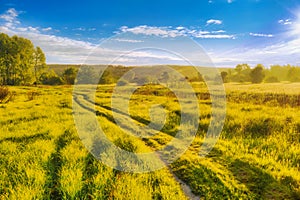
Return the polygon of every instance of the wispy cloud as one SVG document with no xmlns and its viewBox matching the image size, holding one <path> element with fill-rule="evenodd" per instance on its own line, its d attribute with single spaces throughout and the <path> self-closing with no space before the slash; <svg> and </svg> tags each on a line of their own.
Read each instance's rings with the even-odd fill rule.
<svg viewBox="0 0 300 200">
<path fill-rule="evenodd" d="M 94 31 L 97 29 L 93 27 L 93 28 L 77 27 L 79 28 L 74 28 L 71 30 L 76 31 L 84 31 L 82 32 L 87 31 Z"/>
<path fill-rule="evenodd" d="M 19 14 L 14 8 L 11 8 L 7 10 L 4 14 L 0 15 L 0 18 L 5 20 L 5 21 L 13 23 L 14 21 L 14 23 L 16 22 L 16 18 L 17 18 Z"/>
<path fill-rule="evenodd" d="M 5 24 L 6 27 L 10 27 L 12 28 L 16 26 L 18 24 L 20 24 L 20 21 L 17 19 L 20 12 L 18 12 L 13 8 L 11 8 L 7 10 L 4 14 L 0 15 L 0 19 L 4 20 Z"/>
<path fill-rule="evenodd" d="M 270 38 L 275 36 L 273 34 L 269 34 L 255 33 L 249 33 L 250 36 L 259 37 L 263 37 Z"/>
<path fill-rule="evenodd" d="M 122 34 L 128 32 L 136 34 L 140 34 L 157 36 L 164 37 L 172 37 L 187 36 L 195 38 L 212 39 L 235 39 L 235 35 L 224 34 L 225 32 L 224 30 L 214 31 L 207 31 L 195 29 L 191 29 L 186 27 L 181 26 L 173 28 L 171 27 L 156 27 L 144 25 L 140 26 L 138 26 L 130 28 L 126 26 L 119 27 Z"/>
<path fill-rule="evenodd" d="M 52 29 L 52 27 L 48 27 L 46 28 L 42 28 L 42 31 L 51 31 Z"/>
<path fill-rule="evenodd" d="M 184 35 L 184 31 L 176 29 L 173 29 L 173 30 L 168 27 L 157 27 L 153 26 L 141 25 L 142 26 L 138 26 L 130 28 L 126 26 L 123 26 L 120 28 L 121 32 L 130 32 L 136 34 L 152 35 L 156 36 L 167 37 L 175 37 L 182 36 Z"/>
<path fill-rule="evenodd" d="M 222 21 L 221 20 L 211 19 L 209 20 L 207 20 L 206 24 L 208 25 L 212 24 L 221 25 L 222 23 Z"/>
<path fill-rule="evenodd" d="M 134 43 L 140 43 L 144 41 L 140 40 L 128 39 L 117 38 L 113 40 L 116 41 L 121 42 Z"/>
<path fill-rule="evenodd" d="M 280 24 L 287 25 L 291 25 L 292 23 L 291 19 L 282 19 L 277 22 Z"/>
<path fill-rule="evenodd" d="M 82 27 L 77 27 L 79 28 L 74 28 L 71 30 L 78 31 L 86 31 L 86 28 Z"/>
<path fill-rule="evenodd" d="M 232 0 L 227 0 L 228 3 L 232 3 L 234 1 Z"/>
</svg>

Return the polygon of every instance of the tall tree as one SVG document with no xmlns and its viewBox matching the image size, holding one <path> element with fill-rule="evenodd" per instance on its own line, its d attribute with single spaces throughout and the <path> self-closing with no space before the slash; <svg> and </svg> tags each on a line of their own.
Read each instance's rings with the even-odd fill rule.
<svg viewBox="0 0 300 200">
<path fill-rule="evenodd" d="M 34 53 L 34 69 L 35 83 L 38 84 L 40 83 L 40 77 L 42 73 L 46 71 L 47 67 L 46 62 L 46 58 L 44 53 L 40 47 L 36 47 Z"/>
<path fill-rule="evenodd" d="M 31 83 L 33 79 L 33 71 L 32 71 L 34 64 L 34 46 L 30 40 L 21 37 L 15 36 L 13 36 L 12 39 L 17 52 L 15 56 L 12 74 L 13 74 L 13 85 L 17 84 L 21 84 L 23 85 Z"/>
<path fill-rule="evenodd" d="M 235 75 L 231 76 L 231 78 L 233 81 L 240 82 L 246 82 L 250 81 L 250 74 L 251 70 L 249 65 L 247 64 L 238 64 L 235 69 L 236 73 Z"/>
<path fill-rule="evenodd" d="M 37 80 L 38 72 L 46 66 L 45 63 L 45 56 L 41 49 L 38 46 L 35 50 L 34 46 L 30 40 L 21 37 L 15 36 L 10 37 L 6 34 L 0 32 L 0 83 L 3 85 L 20 85 L 29 84 L 33 82 L 35 76 Z"/>
<path fill-rule="evenodd" d="M 224 71 L 222 71 L 221 74 L 222 79 L 224 83 L 225 83 L 229 82 L 228 77 L 228 72 Z"/>
<path fill-rule="evenodd" d="M 68 67 L 70 68 L 65 69 L 62 75 L 64 80 L 66 84 L 70 84 L 70 85 L 74 84 L 78 70 L 77 69 L 73 67 Z"/>
<path fill-rule="evenodd" d="M 7 35 L 3 33 L 0 33 L 0 68 L 1 84 L 4 85 L 9 85 L 12 81 L 11 82 L 11 77 L 10 75 L 15 53 L 13 50 L 13 46 L 11 38 Z"/>
<path fill-rule="evenodd" d="M 252 83 L 261 83 L 263 80 L 265 76 L 264 71 L 264 66 L 262 64 L 258 64 L 251 72 L 250 74 Z"/>
</svg>

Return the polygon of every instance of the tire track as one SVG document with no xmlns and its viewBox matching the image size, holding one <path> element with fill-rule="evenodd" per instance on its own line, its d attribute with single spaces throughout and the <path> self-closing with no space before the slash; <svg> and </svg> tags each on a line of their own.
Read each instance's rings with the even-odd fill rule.
<svg viewBox="0 0 300 200">
<path fill-rule="evenodd" d="M 192 200 L 199 200 L 200 198 L 200 197 L 195 195 L 192 191 L 188 184 L 187 184 L 175 175 L 172 171 L 171 167 L 166 164 L 167 169 L 169 172 L 179 184 L 182 190 L 186 196 L 187 197 Z M 112 116 L 108 116 L 108 115 L 99 111 L 96 111 L 90 107 L 86 105 L 82 104 L 82 101 L 81 103 L 76 95 L 76 97 L 72 99 L 80 106 L 85 109 L 89 111 L 105 117 L 106 118 L 110 121 L 116 124 Z M 127 117 L 129 117 L 130 116 L 126 113 L 122 113 L 122 112 L 112 108 L 108 107 L 107 106 L 103 107 L 99 104 L 94 103 L 94 102 L 89 99 L 87 94 L 77 94 L 79 93 L 75 94 L 78 95 L 82 96 L 84 100 L 90 104 L 94 104 L 94 106 L 98 106 L 104 108 L 104 109 L 114 111 L 118 113 L 119 114 L 124 115 Z M 161 156 L 157 154 L 157 155 L 162 162 L 167 163 L 160 157 Z M 142 122 L 135 120 L 137 119 L 132 119 L 139 123 L 141 123 Z M 148 146 L 144 141 L 143 141 L 147 147 Z M 169 134 L 166 135 L 170 136 Z M 158 130 L 153 130 L 156 131 Z"/>
<path fill-rule="evenodd" d="M 61 150 L 65 148 L 74 138 L 72 138 L 71 134 L 67 129 L 63 134 L 56 139 L 55 144 L 55 152 L 52 153 L 47 163 L 47 171 L 48 169 L 47 175 L 48 179 L 45 184 L 44 188 L 46 188 L 45 191 L 43 200 L 44 199 L 52 199 L 56 200 L 63 199 L 63 194 L 61 190 L 60 177 L 62 166 L 62 161 Z"/>
</svg>

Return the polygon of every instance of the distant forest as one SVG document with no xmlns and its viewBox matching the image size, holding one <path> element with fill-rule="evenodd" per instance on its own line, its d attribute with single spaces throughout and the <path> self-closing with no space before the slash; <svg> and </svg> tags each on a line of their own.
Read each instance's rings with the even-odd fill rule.
<svg viewBox="0 0 300 200">
<path fill-rule="evenodd" d="M 268 68 L 266 68 L 261 64 L 259 64 L 255 67 L 251 69 L 251 67 L 247 64 L 239 64 L 233 69 L 222 69 L 221 72 L 222 77 L 224 82 L 245 82 L 260 83 L 264 82 L 268 83 L 272 83 L 285 81 L 290 82 L 300 82 L 300 67 L 298 66 L 286 65 L 282 66 L 278 65 L 273 65 Z"/>
<path fill-rule="evenodd" d="M 37 84 L 52 85 L 73 84 L 77 81 L 81 83 L 89 82 L 86 80 L 93 78 L 98 78 L 93 69 L 96 65 L 92 67 L 90 66 L 83 66 L 84 76 L 79 77 L 82 80 L 76 80 L 76 75 L 81 65 L 46 65 L 46 56 L 40 47 L 34 47 L 31 41 L 25 38 L 14 36 L 11 37 L 4 33 L 0 33 L 0 85 L 39 85 Z M 219 68 L 224 83 L 225 82 L 256 83 L 272 83 L 285 81 L 288 82 L 300 82 L 300 67 L 296 66 L 286 65 L 282 66 L 278 65 L 274 65 L 267 68 L 261 64 L 251 68 L 248 64 L 239 64 L 233 68 Z M 104 84 L 108 84 L 117 83 L 124 74 L 134 67 L 116 66 L 109 65 L 100 78 L 99 83 Z M 203 77 L 195 68 L 188 66 L 169 66 L 184 75 L 185 79 L 191 82 L 206 81 L 213 81 L 216 77 Z M 139 81 L 139 76 L 134 74 L 133 80 Z M 105 65 L 97 65 L 100 67 Z M 170 79 L 173 77 L 167 77 Z"/>
</svg>

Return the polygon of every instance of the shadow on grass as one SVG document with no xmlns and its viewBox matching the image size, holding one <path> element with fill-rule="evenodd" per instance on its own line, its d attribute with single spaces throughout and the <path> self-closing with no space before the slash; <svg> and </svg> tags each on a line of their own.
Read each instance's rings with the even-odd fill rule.
<svg viewBox="0 0 300 200">
<path fill-rule="evenodd" d="M 85 159 L 85 165 L 83 171 L 83 175 L 82 180 L 84 183 L 84 184 L 80 191 L 77 192 L 76 197 L 80 198 L 81 197 L 92 197 L 93 191 L 95 187 L 95 185 L 93 179 L 97 174 L 99 171 L 96 164 L 94 163 L 98 162 L 94 157 L 92 154 L 88 153 L 88 154 Z"/>
<path fill-rule="evenodd" d="M 56 147 L 55 148 L 55 152 L 53 152 L 49 158 L 46 167 L 47 165 L 47 175 L 48 179 L 44 187 L 45 189 L 44 198 L 42 199 L 58 199 L 63 199 L 62 192 L 60 186 L 60 176 L 62 165 L 61 150 L 66 146 L 74 139 L 71 134 L 69 130 L 66 130 L 63 134 L 56 139 L 55 143 Z"/>
<path fill-rule="evenodd" d="M 9 125 L 11 124 L 16 125 L 20 123 L 29 122 L 41 119 L 46 119 L 49 117 L 45 116 L 31 116 L 29 117 L 21 117 L 13 119 L 10 119 L 5 121 L 1 121 L 0 124 L 2 126 Z"/>
<path fill-rule="evenodd" d="M 10 141 L 11 142 L 21 143 L 26 144 L 32 143 L 38 140 L 50 140 L 51 138 L 51 136 L 49 136 L 49 131 L 48 131 L 44 133 L 40 133 L 33 135 L 17 137 L 11 137 L 5 138 L 1 140 L 0 139 L 0 144 L 4 142 Z"/>
<path fill-rule="evenodd" d="M 172 166 L 172 169 L 177 177 L 178 177 L 183 181 L 188 184 L 191 189 L 193 193 L 205 199 L 232 199 L 233 195 L 229 188 L 228 188 L 220 178 L 218 178 L 217 174 L 210 169 L 203 165 L 199 164 L 195 164 L 187 160 L 176 161 Z"/>
<path fill-rule="evenodd" d="M 243 184 L 248 188 L 251 193 L 253 193 L 256 199 L 300 199 L 300 195 L 293 189 L 282 182 L 278 181 L 274 177 L 267 173 L 262 169 L 249 164 L 250 163 L 237 159 L 230 164 L 228 168 L 239 182 Z"/>
<path fill-rule="evenodd" d="M 102 168 L 99 165 L 99 161 L 90 153 L 89 152 L 85 159 L 85 165 L 83 170 L 83 174 L 82 181 L 84 183 L 80 191 L 77 192 L 75 196 L 76 199 L 109 199 L 110 193 L 113 187 L 114 179 L 116 177 L 110 177 L 110 178 L 103 176 L 101 179 L 102 182 L 97 184 L 96 185 L 95 180 L 99 174 L 104 175 L 108 169 L 104 166 L 101 166 L 104 168 L 100 169 L 99 171 L 99 167 Z M 111 175 L 115 175 L 115 172 L 114 174 Z"/>
</svg>

